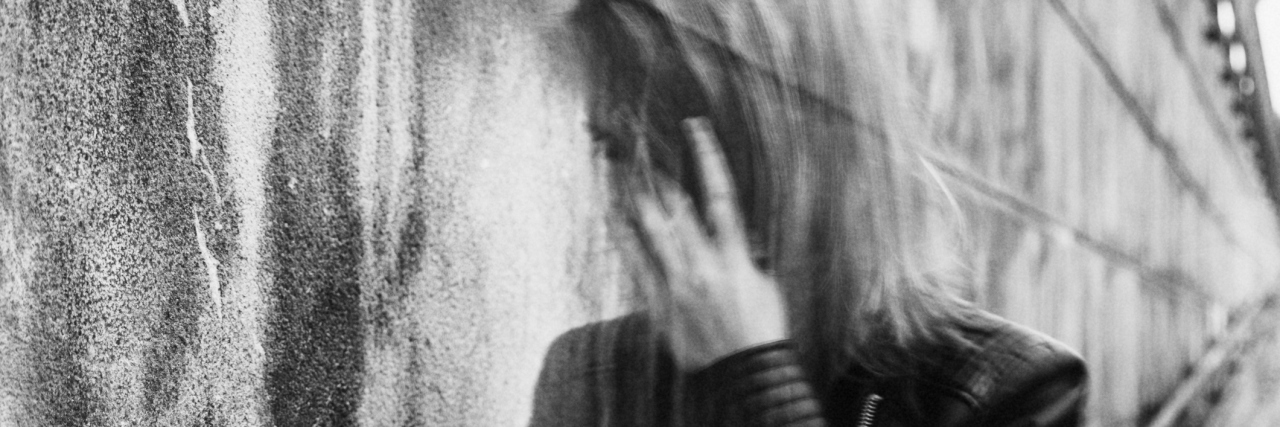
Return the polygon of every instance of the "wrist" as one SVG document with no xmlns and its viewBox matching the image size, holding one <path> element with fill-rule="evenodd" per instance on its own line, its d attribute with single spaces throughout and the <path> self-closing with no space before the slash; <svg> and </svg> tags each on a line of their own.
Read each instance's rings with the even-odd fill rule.
<svg viewBox="0 0 1280 427">
<path fill-rule="evenodd" d="M 800 364 L 799 354 L 792 340 L 778 340 L 753 346 L 734 353 L 718 360 L 709 366 L 693 374 L 692 380 L 709 391 L 718 404 L 743 417 L 749 425 L 773 426 L 810 425 L 821 420 L 821 409 Z"/>
</svg>

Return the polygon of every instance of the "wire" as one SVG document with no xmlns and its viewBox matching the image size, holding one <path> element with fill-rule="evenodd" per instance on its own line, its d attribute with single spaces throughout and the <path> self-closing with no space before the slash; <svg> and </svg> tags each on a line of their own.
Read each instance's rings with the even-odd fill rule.
<svg viewBox="0 0 1280 427">
<path fill-rule="evenodd" d="M 1208 302 L 1214 301 L 1212 294 L 1189 282 L 1184 272 L 1154 268 L 1140 258 L 1129 253 L 1115 245 L 1092 235 L 1053 216 L 1018 196 L 934 154 L 922 154 L 937 168 L 963 184 L 985 196 L 1001 208 L 1028 224 L 1041 227 L 1044 232 L 1056 235 L 1066 235 L 1082 247 L 1095 253 L 1112 263 L 1135 270 L 1143 278 L 1142 282 L 1173 294 L 1190 293 Z M 884 130 L 859 120 L 845 107 L 837 104 L 799 82 L 780 75 L 765 65 L 745 56 L 708 34 L 702 29 L 685 24 L 670 16 L 673 27 L 696 40 L 716 49 L 731 64 L 759 74 L 792 91 L 813 104 L 874 134 L 883 135 Z M 1206 199 L 1199 200 L 1201 208 L 1213 209 Z M 1150 125 L 1150 119 L 1140 112 L 1140 116 Z M 1237 246 L 1237 242 L 1227 234 L 1230 243 Z M 1191 180 L 1190 184 L 1203 191 L 1195 182 Z M 1226 229 L 1223 223 L 1218 224 L 1226 234 Z M 1213 218 L 1221 222 L 1220 217 Z"/>
<path fill-rule="evenodd" d="M 1039 208 L 1009 191 L 980 177 L 975 174 L 936 155 L 924 155 L 929 163 L 937 169 L 993 202 L 1000 208 L 1027 224 L 1038 226 L 1047 234 L 1058 236 L 1067 236 L 1070 241 L 1093 252 L 1113 264 L 1134 270 L 1143 278 L 1142 283 L 1175 293 L 1190 293 L 1211 302 L 1216 299 L 1213 294 L 1189 281 L 1185 273 L 1170 274 L 1168 269 L 1154 268 L 1140 258 L 1131 254 L 1114 244 L 1094 236 Z"/>
<path fill-rule="evenodd" d="M 1237 146 L 1233 144 L 1230 127 L 1214 105 L 1209 89 L 1205 84 L 1206 79 L 1196 66 L 1190 55 L 1181 30 L 1177 25 L 1174 15 L 1166 3 L 1162 0 L 1152 0 L 1156 9 L 1163 29 L 1180 63 L 1189 75 L 1198 105 L 1205 115 L 1212 129 L 1221 142 L 1231 155 L 1228 157 L 1242 170 L 1247 170 L 1252 168 Z"/>
<path fill-rule="evenodd" d="M 1207 190 L 1194 177 L 1190 170 L 1183 161 L 1179 152 L 1172 142 L 1160 133 L 1150 115 L 1145 111 L 1132 91 L 1127 88 L 1113 66 L 1077 19 L 1070 14 L 1061 0 L 1048 0 L 1051 5 L 1102 73 L 1108 85 L 1137 123 L 1148 141 L 1164 157 L 1166 165 L 1173 174 L 1179 186 L 1190 193 L 1200 207 L 1220 230 L 1231 245 L 1240 247 L 1239 240 L 1227 225 L 1224 214 L 1212 201 Z"/>
</svg>

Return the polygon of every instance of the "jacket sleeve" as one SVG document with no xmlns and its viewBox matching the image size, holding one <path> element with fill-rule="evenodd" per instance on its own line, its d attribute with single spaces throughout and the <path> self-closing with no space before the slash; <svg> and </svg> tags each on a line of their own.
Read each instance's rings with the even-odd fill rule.
<svg viewBox="0 0 1280 427">
<path fill-rule="evenodd" d="M 1003 378 L 1005 385 L 997 400 L 992 400 L 981 422 L 970 425 L 1021 427 L 1063 427 L 1080 425 L 1083 420 L 1083 411 L 1088 389 L 1087 374 L 1083 361 L 1073 353 L 1049 347 L 1032 362 L 1025 365 L 1030 369 L 1014 370 Z"/>
<path fill-rule="evenodd" d="M 1083 410 L 1087 387 L 1082 369 L 1064 369 L 1055 375 L 1026 382 L 1009 398 L 992 406 L 988 420 L 980 425 L 1020 427 L 1063 427 L 1080 425 L 1083 418 Z"/>
<path fill-rule="evenodd" d="M 691 379 L 712 391 L 721 407 L 726 408 L 730 417 L 742 421 L 742 425 L 754 427 L 822 427 L 827 425 L 823 419 L 819 401 L 815 396 L 799 362 L 798 355 L 791 342 L 784 340 L 747 349 L 731 355 L 694 374 Z"/>
</svg>

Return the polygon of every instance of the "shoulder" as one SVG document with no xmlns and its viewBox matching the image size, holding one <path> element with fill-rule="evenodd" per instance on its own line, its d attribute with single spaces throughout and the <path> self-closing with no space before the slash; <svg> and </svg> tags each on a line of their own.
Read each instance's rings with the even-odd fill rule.
<svg viewBox="0 0 1280 427">
<path fill-rule="evenodd" d="M 551 344 L 546 354 L 541 381 L 552 383 L 571 381 L 603 372 L 623 369 L 640 364 L 635 359 L 644 356 L 652 346 L 649 321 L 643 314 L 634 313 L 613 319 L 595 322 L 574 328 L 558 336 Z"/>
<path fill-rule="evenodd" d="M 986 312 L 974 311 L 959 328 L 973 346 L 944 356 L 937 372 L 940 382 L 959 392 L 978 413 L 987 414 L 988 418 L 1006 418 L 1031 417 L 1058 419 L 1077 416 L 1087 388 L 1087 368 L 1080 355 L 1064 344 L 1042 333 Z M 1035 425 L 1059 425 L 1055 424 L 1030 424 Z"/>
<path fill-rule="evenodd" d="M 628 393 L 629 387 L 646 388 L 654 376 L 652 359 L 650 326 L 645 315 L 633 314 L 614 319 L 596 322 L 572 329 L 562 334 L 554 340 L 547 351 L 534 393 L 534 406 L 529 425 L 534 427 L 551 426 L 619 425 L 607 420 L 629 420 L 638 418 L 634 413 L 636 393 Z"/>
</svg>

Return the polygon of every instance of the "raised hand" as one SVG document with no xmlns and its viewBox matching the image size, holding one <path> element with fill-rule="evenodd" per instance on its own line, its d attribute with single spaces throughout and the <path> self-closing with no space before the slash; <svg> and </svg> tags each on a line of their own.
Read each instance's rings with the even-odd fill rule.
<svg viewBox="0 0 1280 427">
<path fill-rule="evenodd" d="M 706 367 L 723 357 L 746 348 L 787 338 L 786 315 L 781 295 L 774 280 L 755 266 L 742 220 L 737 208 L 734 186 L 724 156 L 707 119 L 695 118 L 684 121 L 686 135 L 694 145 L 705 195 L 706 228 L 701 224 L 690 198 L 674 186 L 660 187 L 657 196 L 639 196 L 636 201 L 640 227 L 664 280 L 647 290 L 656 322 L 667 340 L 676 362 L 684 370 L 693 371 Z"/>
</svg>

